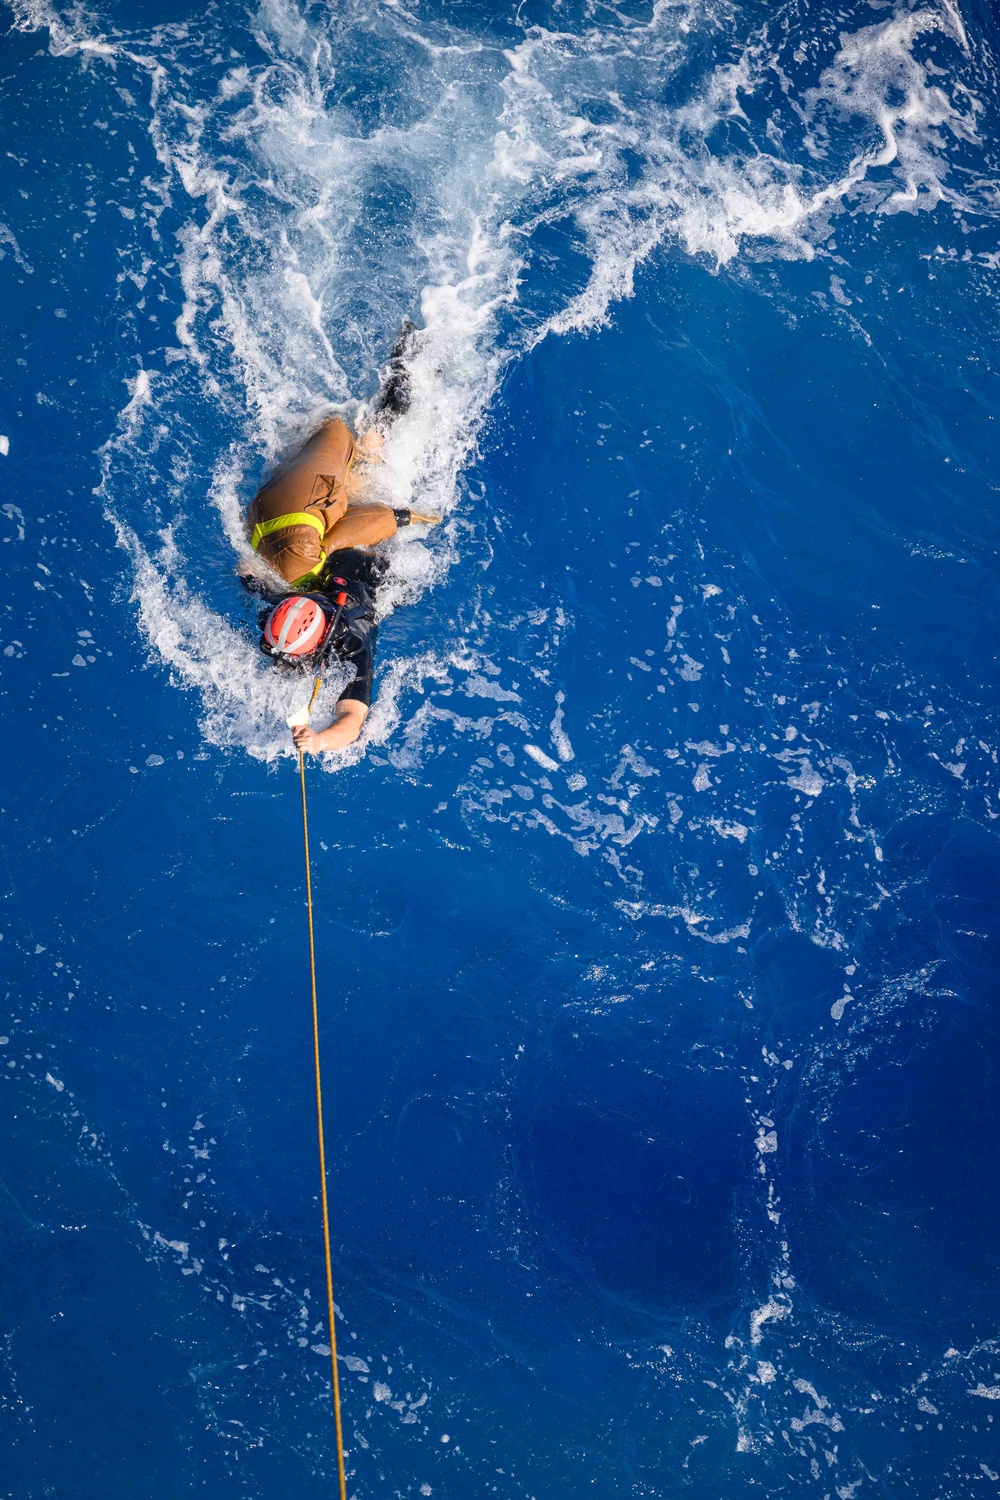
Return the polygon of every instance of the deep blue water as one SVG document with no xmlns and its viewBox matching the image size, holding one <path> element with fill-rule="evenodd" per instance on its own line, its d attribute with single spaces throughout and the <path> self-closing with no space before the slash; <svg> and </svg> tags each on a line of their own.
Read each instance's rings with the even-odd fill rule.
<svg viewBox="0 0 1000 1500">
<path fill-rule="evenodd" d="M 236 582 L 241 509 L 272 462 L 331 409 L 361 418 L 403 315 L 424 327 L 412 413 L 394 430 L 380 492 L 448 513 L 433 539 L 399 538 L 373 714 L 358 753 L 309 766 L 336 1281 L 352 1496 L 979 1497 L 1000 1484 L 1000 922 L 997 417 L 998 27 L 984 0 L 859 3 L 395 3 L 214 5 L 16 1 L 3 42 L 1 254 L 5 765 L 0 1086 L 0 1495 L 13 1499 L 332 1495 L 335 1469 L 323 1300 L 297 776 L 283 719 L 302 691 L 269 675 Z"/>
</svg>

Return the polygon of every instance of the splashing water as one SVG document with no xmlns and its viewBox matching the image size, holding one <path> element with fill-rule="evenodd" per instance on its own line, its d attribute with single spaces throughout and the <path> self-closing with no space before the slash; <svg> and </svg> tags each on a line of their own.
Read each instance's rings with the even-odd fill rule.
<svg viewBox="0 0 1000 1500">
<path fill-rule="evenodd" d="M 783 7 L 760 28 L 730 33 L 727 62 L 706 59 L 706 45 L 728 22 L 710 6 L 658 3 L 644 20 L 604 7 L 577 29 L 463 30 L 432 11 L 417 19 L 398 6 L 320 8 L 266 0 L 239 44 L 212 10 L 204 23 L 125 32 L 79 9 L 66 13 L 18 0 L 19 25 L 49 30 L 53 52 L 126 76 L 147 122 L 159 170 L 147 177 L 124 267 L 137 284 L 154 260 L 170 255 L 183 296 L 175 337 L 156 368 L 142 369 L 104 456 L 103 500 L 132 566 L 140 624 L 154 652 L 203 697 L 205 736 L 267 758 L 288 752 L 282 726 L 290 695 L 256 657 L 247 631 L 229 624 L 228 569 L 246 547 L 240 514 L 264 470 L 333 410 L 361 423 L 397 325 L 412 314 L 422 328 L 412 364 L 413 408 L 393 429 L 375 489 L 387 500 L 453 513 L 465 493 L 461 480 L 505 368 L 544 338 L 600 328 L 617 300 L 631 296 L 636 269 L 664 245 L 704 260 L 707 273 L 739 256 L 813 258 L 835 215 L 968 208 L 977 190 L 951 187 L 957 156 L 976 139 L 976 96 L 945 79 L 927 55 L 944 47 L 957 62 L 968 43 L 953 5 L 917 8 L 851 31 L 799 29 L 795 7 Z M 455 527 L 440 548 L 407 537 L 396 544 L 389 605 L 418 597 L 456 557 Z M 389 700 L 371 719 L 366 743 L 382 743 L 400 718 Z M 424 671 L 417 658 L 382 685 L 383 696 Z M 815 78 L 787 87 L 789 54 Z M 361 79 L 344 69 L 342 58 L 364 59 Z"/>
</svg>

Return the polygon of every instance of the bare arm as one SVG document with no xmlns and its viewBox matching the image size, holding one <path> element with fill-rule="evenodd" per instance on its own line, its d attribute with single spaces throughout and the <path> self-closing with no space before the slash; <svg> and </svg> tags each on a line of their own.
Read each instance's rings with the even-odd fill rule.
<svg viewBox="0 0 1000 1500">
<path fill-rule="evenodd" d="M 307 726 L 297 726 L 291 731 L 298 750 L 314 754 L 327 750 L 342 748 L 356 741 L 369 711 L 367 705 L 354 700 L 344 700 L 339 704 L 335 721 L 326 729 L 317 733 Z"/>
</svg>

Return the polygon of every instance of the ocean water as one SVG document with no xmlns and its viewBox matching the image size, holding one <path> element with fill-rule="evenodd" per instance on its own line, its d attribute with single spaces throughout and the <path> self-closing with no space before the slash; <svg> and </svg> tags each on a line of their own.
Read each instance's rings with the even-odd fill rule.
<svg viewBox="0 0 1000 1500">
<path fill-rule="evenodd" d="M 0 1495 L 11 1500 L 331 1496 L 337 1480 L 325 1339 L 297 767 L 283 720 L 303 691 L 268 671 L 234 570 L 244 551 L 240 512 L 271 465 L 333 410 L 362 425 L 401 319 L 419 324 L 412 411 L 394 427 L 374 493 L 445 514 L 444 527 L 394 542 L 374 709 L 356 749 L 309 765 L 334 1259 L 350 1495 L 362 1497 L 886 1497 L 927 1500 L 996 1494 L 1000 1479 L 1000 694 L 998 21 L 987 0 L 493 0 L 14 3 L 4 11 L 0 222 L 4 784 L 0 1137 Z"/>
</svg>

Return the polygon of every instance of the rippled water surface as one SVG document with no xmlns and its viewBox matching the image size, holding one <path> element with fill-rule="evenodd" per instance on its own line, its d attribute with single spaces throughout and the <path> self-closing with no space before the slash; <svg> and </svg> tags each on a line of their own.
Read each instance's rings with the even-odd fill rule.
<svg viewBox="0 0 1000 1500">
<path fill-rule="evenodd" d="M 995 1494 L 1000 1478 L 1000 923 L 997 418 L 998 28 L 986 0 L 790 3 L 402 0 L 208 5 L 13 0 L 3 41 L 0 273 L 3 291 L 4 827 L 0 1081 L 0 1493 L 12 1500 L 328 1496 L 336 1487 L 314 1133 L 299 801 L 285 717 L 302 690 L 268 671 L 233 571 L 244 549 L 240 512 L 269 466 L 332 410 L 362 425 L 401 319 L 418 322 L 413 408 L 393 429 L 375 494 L 444 513 L 446 525 L 393 543 L 375 707 L 356 750 L 309 766 L 334 1247 L 350 1494 L 361 1497 L 963 1497 Z"/>
</svg>

